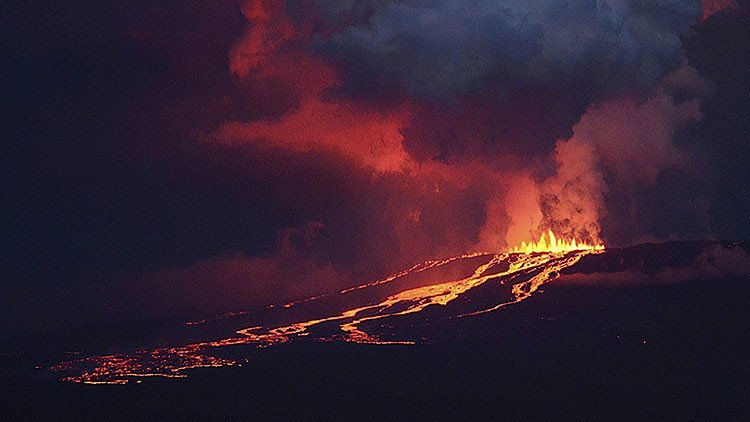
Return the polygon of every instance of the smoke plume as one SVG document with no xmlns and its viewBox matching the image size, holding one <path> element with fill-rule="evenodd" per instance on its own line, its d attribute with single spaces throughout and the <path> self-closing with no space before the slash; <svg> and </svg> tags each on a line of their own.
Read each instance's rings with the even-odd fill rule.
<svg viewBox="0 0 750 422">
<path fill-rule="evenodd" d="M 63 2 L 28 3 L 34 14 L 18 8 L 3 39 L 9 94 L 2 99 L 15 111 L 1 156 L 12 214 L 3 228 L 9 234 L 2 272 L 15 288 L 2 290 L 25 313 L 57 300 L 57 293 L 40 300 L 36 286 L 52 287 L 51 291 L 125 291 L 114 285 L 135 286 L 143 295 L 123 301 L 122 308 L 160 296 L 159 306 L 176 313 L 196 307 L 210 312 L 335 290 L 354 282 L 381 277 L 421 261 L 477 251 L 498 252 L 552 229 L 562 236 L 619 246 L 654 239 L 703 237 L 746 232 L 745 161 L 727 159 L 746 150 L 747 79 L 725 69 L 747 68 L 746 54 L 737 40 L 746 38 L 747 6 L 735 1 L 552 0 L 548 1 L 459 0 L 248 0 L 233 2 L 182 2 L 166 9 L 146 0 L 121 5 L 87 1 L 88 9 Z M 90 305 L 70 296 L 71 314 Z M 291 232 L 294 248 L 276 237 Z"/>
</svg>

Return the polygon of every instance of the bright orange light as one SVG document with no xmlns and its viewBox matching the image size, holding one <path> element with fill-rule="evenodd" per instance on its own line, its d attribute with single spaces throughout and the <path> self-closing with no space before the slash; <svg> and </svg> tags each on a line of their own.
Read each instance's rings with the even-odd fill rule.
<svg viewBox="0 0 750 422">
<path fill-rule="evenodd" d="M 516 246 L 510 250 L 514 253 L 524 253 L 528 254 L 532 253 L 541 252 L 562 253 L 574 251 L 582 251 L 605 250 L 604 244 L 599 243 L 595 244 L 591 244 L 578 240 L 567 241 L 557 236 L 550 230 L 541 235 L 539 241 L 530 243 L 522 242 L 520 247 Z"/>
<path fill-rule="evenodd" d="M 414 340 L 385 338 L 369 332 L 366 323 L 419 313 L 431 306 L 446 306 L 469 291 L 492 281 L 498 286 L 512 284 L 510 295 L 500 296 L 502 300 L 493 306 L 481 303 L 479 309 L 455 315 L 460 318 L 490 313 L 530 298 L 545 285 L 557 279 L 561 271 L 574 265 L 583 257 L 604 250 L 601 244 L 591 245 L 575 240 L 566 242 L 549 231 L 540 237 L 539 242 L 521 245 L 511 252 L 493 255 L 471 254 L 440 260 L 426 261 L 385 278 L 340 291 L 340 295 L 392 282 L 404 277 L 448 264 L 456 260 L 484 257 L 481 264 L 471 273 L 462 277 L 435 280 L 435 284 L 401 290 L 380 300 L 372 300 L 342 311 L 327 312 L 313 319 L 303 312 L 301 319 L 294 318 L 294 314 L 287 314 L 290 322 L 284 325 L 254 326 L 237 330 L 236 335 L 218 340 L 193 343 L 177 347 L 164 347 L 151 350 L 143 349 L 125 354 L 86 357 L 53 365 L 50 370 L 75 373 L 65 377 L 64 381 L 88 384 L 125 384 L 135 378 L 137 383 L 144 377 L 185 378 L 189 369 L 198 368 L 239 366 L 247 361 L 214 356 L 213 350 L 224 347 L 243 345 L 265 348 L 289 342 L 296 338 L 312 336 L 311 327 L 325 325 L 335 328 L 333 333 L 315 339 L 322 341 L 344 341 L 364 344 L 399 345 L 416 344 Z M 316 300 L 324 296 L 318 296 L 280 306 L 282 312 L 288 312 L 303 303 Z M 233 318 L 246 312 L 227 313 L 223 318 Z M 497 266 L 502 263 L 508 263 L 504 270 L 498 271 Z M 519 274 L 530 274 L 531 278 L 518 279 Z M 204 324 L 210 320 L 200 320 L 189 325 Z M 532 255 L 531 252 L 549 252 Z"/>
</svg>

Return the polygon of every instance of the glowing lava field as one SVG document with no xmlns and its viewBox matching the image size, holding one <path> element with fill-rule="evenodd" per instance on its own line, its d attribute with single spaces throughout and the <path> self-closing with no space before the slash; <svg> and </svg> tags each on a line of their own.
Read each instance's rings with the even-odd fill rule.
<svg viewBox="0 0 750 422">
<path fill-rule="evenodd" d="M 454 416 L 489 417 L 504 410 L 511 417 L 550 417 L 559 407 L 581 416 L 617 413 L 623 416 L 663 416 L 667 414 L 737 416 L 744 394 L 732 386 L 748 384 L 739 356 L 745 349 L 744 317 L 749 316 L 744 303 L 750 296 L 746 269 L 726 265 L 747 254 L 747 245 L 704 242 L 679 242 L 622 249 L 476 255 L 424 262 L 388 277 L 318 297 L 256 310 L 248 310 L 132 334 L 134 345 L 109 353 L 96 353 L 96 345 L 81 351 L 61 353 L 58 344 L 76 344 L 70 339 L 29 339 L 20 353 L 3 355 L 7 382 L 20 387 L 8 393 L 40 415 L 62 411 L 74 415 L 92 405 L 95 414 L 104 415 L 112 404 L 127 397 L 127 415 L 161 414 L 170 417 L 185 414 L 209 416 L 310 417 L 311 411 L 325 419 L 358 418 L 355 408 L 369 409 L 365 419 L 394 420 L 406 415 L 439 418 L 445 411 Z M 17 398 L 27 383 L 50 394 L 44 398 Z M 378 401 L 392 402 L 401 397 L 397 415 L 384 413 Z M 596 397 L 602 407 L 583 407 L 583 397 Z M 93 397 L 92 403 L 75 402 L 84 389 Z M 731 315 L 719 320 L 718 313 Z"/>
<path fill-rule="evenodd" d="M 529 298 L 544 285 L 559 276 L 561 271 L 577 263 L 584 255 L 604 252 L 604 245 L 591 246 L 582 242 L 557 240 L 551 230 L 536 243 L 524 244 L 513 252 L 495 255 L 475 254 L 434 261 L 427 261 L 380 280 L 345 289 L 335 295 L 319 296 L 283 305 L 280 325 L 256 326 L 238 329 L 234 337 L 151 350 L 141 350 L 128 354 L 89 357 L 54 365 L 51 369 L 55 371 L 81 373 L 65 377 L 63 380 L 89 384 L 125 384 L 132 378 L 151 377 L 184 378 L 188 369 L 239 365 L 246 361 L 216 357 L 210 352 L 217 348 L 242 345 L 264 348 L 312 335 L 316 341 L 342 341 L 367 344 L 394 345 L 412 345 L 430 339 L 411 332 L 402 339 L 400 331 L 392 329 L 399 324 L 394 318 L 413 315 L 420 319 L 420 313 L 432 305 L 442 306 L 440 319 L 467 318 L 495 311 Z M 347 303 L 354 307 L 326 314 L 324 310 L 315 318 L 305 320 L 306 307 L 329 300 L 339 303 Z M 495 289 L 491 303 L 472 299 L 472 291 L 486 284 Z M 187 323 L 192 326 L 211 322 L 207 320 Z"/>
</svg>

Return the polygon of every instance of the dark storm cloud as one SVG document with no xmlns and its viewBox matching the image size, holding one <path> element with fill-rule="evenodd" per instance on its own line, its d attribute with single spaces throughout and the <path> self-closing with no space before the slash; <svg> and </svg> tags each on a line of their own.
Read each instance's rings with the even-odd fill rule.
<svg viewBox="0 0 750 422">
<path fill-rule="evenodd" d="M 679 64 L 681 49 L 680 37 L 700 15 L 700 1 L 562 1 L 528 2 L 489 0 L 470 2 L 444 0 L 440 1 L 401 1 L 378 7 L 366 23 L 355 24 L 323 40 L 321 48 L 324 53 L 342 65 L 345 79 L 344 90 L 356 94 L 382 95 L 384 90 L 397 89 L 419 98 L 440 99 L 475 93 L 492 82 L 498 82 L 501 96 L 510 87 L 528 89 L 553 89 L 564 86 L 575 89 L 584 85 L 594 98 L 624 90 L 647 91 L 669 70 Z"/>
<path fill-rule="evenodd" d="M 286 6 L 292 16 L 304 9 L 307 20 L 296 20 L 300 28 L 313 28 L 312 49 L 338 68 L 342 78 L 341 85 L 331 91 L 345 98 L 364 99 L 372 103 L 386 105 L 406 101 L 413 105 L 415 116 L 404 131 L 406 149 L 417 159 L 435 159 L 447 162 L 476 155 L 507 154 L 524 156 L 545 155 L 551 152 L 555 140 L 570 136 L 570 129 L 591 103 L 627 94 L 645 97 L 664 75 L 681 64 L 682 56 L 681 38 L 700 17 L 700 1 L 563 1 L 529 2 L 486 0 L 469 3 L 451 0 L 429 1 L 405 0 L 357 2 L 289 1 Z"/>
<path fill-rule="evenodd" d="M 199 141 L 226 119 L 252 120 L 279 117 L 297 106 L 296 92 L 274 80 L 236 80 L 229 71 L 227 54 L 243 33 L 245 22 L 238 4 L 222 2 L 182 2 L 168 6 L 151 2 L 70 4 L 56 3 L 19 5 L 2 34 L 4 89 L 3 104 L 14 113 L 3 116 L 2 171 L 3 206 L 8 212 L 0 222 L 4 239 L 0 261 L 0 337 L 77 325 L 155 317 L 169 317 L 181 312 L 209 313 L 263 305 L 267 302 L 342 287 L 351 279 L 338 275 L 355 273 L 363 279 L 393 270 L 392 266 L 463 249 L 468 241 L 457 227 L 442 224 L 441 217 L 450 212 L 471 217 L 468 226 L 478 225 L 470 208 L 482 203 L 475 191 L 444 187 L 446 198 L 419 216 L 433 228 L 434 248 L 421 247 L 406 236 L 423 233 L 408 224 L 402 225 L 403 239 L 386 225 L 420 204 L 389 198 L 389 191 L 404 188 L 420 199 L 434 185 L 425 180 L 408 184 L 396 176 L 372 184 L 373 174 L 331 151 L 294 152 L 281 149 L 211 145 Z M 316 222 L 325 222 L 313 248 L 300 255 L 281 254 L 277 236 Z M 386 203 L 390 218 L 382 217 L 381 204 Z M 466 206 L 454 208 L 451 198 Z"/>
</svg>

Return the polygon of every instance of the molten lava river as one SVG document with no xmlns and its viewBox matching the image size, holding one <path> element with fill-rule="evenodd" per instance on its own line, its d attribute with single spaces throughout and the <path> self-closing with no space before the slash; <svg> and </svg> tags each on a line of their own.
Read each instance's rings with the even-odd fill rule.
<svg viewBox="0 0 750 422">
<path fill-rule="evenodd" d="M 537 242 L 525 243 L 502 254 L 474 254 L 424 262 L 385 278 L 343 290 L 337 293 L 318 296 L 280 306 L 270 305 L 259 321 L 247 321 L 251 326 L 239 329 L 219 340 L 199 341 L 180 346 L 138 350 L 129 353 L 87 357 L 54 365 L 49 369 L 65 374 L 64 381 L 91 384 L 124 384 L 142 377 L 184 378 L 191 368 L 234 366 L 241 365 L 249 360 L 236 355 L 248 356 L 248 348 L 264 348 L 292 341 L 341 341 L 368 344 L 393 344 L 408 345 L 431 341 L 414 329 L 414 317 L 420 317 L 424 320 L 470 318 L 489 313 L 530 298 L 541 287 L 556 278 L 560 271 L 575 264 L 585 255 L 604 251 L 603 245 L 591 245 L 577 241 L 565 242 L 549 231 Z M 225 315 L 214 320 L 204 320 L 185 323 L 190 329 L 213 324 L 241 323 L 247 319 L 251 312 L 239 312 Z M 441 311 L 427 313 L 426 309 Z"/>
</svg>

